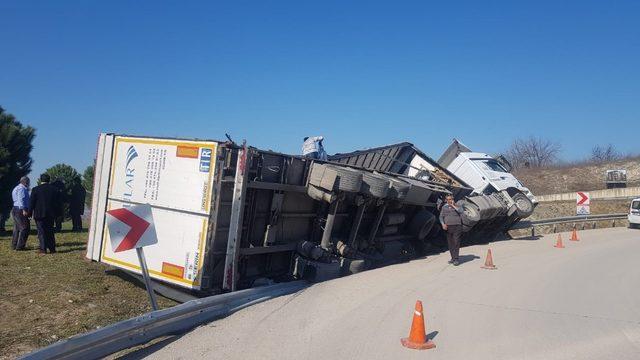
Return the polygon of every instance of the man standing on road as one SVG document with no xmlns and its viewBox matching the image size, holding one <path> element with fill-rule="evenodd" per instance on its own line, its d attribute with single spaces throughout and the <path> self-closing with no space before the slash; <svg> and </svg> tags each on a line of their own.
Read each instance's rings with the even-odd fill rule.
<svg viewBox="0 0 640 360">
<path fill-rule="evenodd" d="M 20 179 L 20 183 L 13 189 L 12 194 L 13 206 L 12 210 L 13 228 L 13 234 L 11 248 L 17 250 L 25 250 L 26 242 L 30 231 L 29 208 L 30 199 L 29 190 L 29 186 L 30 182 L 29 178 L 25 176 Z"/>
<path fill-rule="evenodd" d="M 446 231 L 448 245 L 451 256 L 449 263 L 455 266 L 459 266 L 459 254 L 460 240 L 462 233 L 462 208 L 460 204 L 455 204 L 452 194 L 445 197 L 446 203 L 441 207 L 439 219 L 443 229 Z"/>
<path fill-rule="evenodd" d="M 32 211 L 38 229 L 39 249 L 37 252 L 44 255 L 48 249 L 51 254 L 56 253 L 55 246 L 54 223 L 56 217 L 61 213 L 60 199 L 59 198 L 60 194 L 58 190 L 54 185 L 50 184 L 50 176 L 47 174 L 42 174 L 40 178 L 41 185 L 34 187 L 31 194 L 29 207 Z"/>
</svg>

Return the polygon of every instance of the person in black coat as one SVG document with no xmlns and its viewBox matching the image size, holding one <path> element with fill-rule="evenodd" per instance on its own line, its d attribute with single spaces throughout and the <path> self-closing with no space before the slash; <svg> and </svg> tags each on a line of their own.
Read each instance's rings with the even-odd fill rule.
<svg viewBox="0 0 640 360">
<path fill-rule="evenodd" d="M 86 189 L 82 186 L 80 178 L 75 178 L 71 190 L 69 201 L 69 208 L 72 222 L 73 226 L 73 231 L 82 231 L 82 220 L 81 216 L 83 215 L 84 211 L 86 196 Z"/>
<path fill-rule="evenodd" d="M 62 179 L 59 178 L 54 180 L 51 184 L 58 190 L 59 194 L 58 202 L 60 202 L 59 206 L 64 210 L 64 203 L 67 201 L 66 194 L 65 184 Z M 54 223 L 54 232 L 61 232 L 62 228 L 62 224 L 64 220 L 64 211 L 61 211 L 56 217 Z"/>
<path fill-rule="evenodd" d="M 61 214 L 62 210 L 61 208 L 60 193 L 56 187 L 50 183 L 50 177 L 47 173 L 40 176 L 41 185 L 37 186 L 32 189 L 29 208 L 36 223 L 38 232 L 39 246 L 38 253 L 45 254 L 47 250 L 51 253 L 56 253 L 55 246 L 54 224 L 55 218 Z"/>
</svg>

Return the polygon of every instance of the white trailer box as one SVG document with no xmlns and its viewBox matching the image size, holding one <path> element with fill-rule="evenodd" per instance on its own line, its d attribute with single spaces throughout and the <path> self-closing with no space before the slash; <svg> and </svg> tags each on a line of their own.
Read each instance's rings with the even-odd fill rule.
<svg viewBox="0 0 640 360">
<path fill-rule="evenodd" d="M 88 245 L 87 258 L 139 273 L 140 269 L 135 251 L 114 252 L 110 245 L 109 232 L 104 220 L 106 211 L 138 204 L 150 204 L 157 234 L 158 243 L 145 248 L 149 271 L 152 278 L 193 289 L 200 289 L 201 283 L 204 250 L 210 216 L 216 154 L 218 143 L 213 141 L 196 141 L 120 136 L 101 133 L 98 145 L 91 223 Z"/>
</svg>

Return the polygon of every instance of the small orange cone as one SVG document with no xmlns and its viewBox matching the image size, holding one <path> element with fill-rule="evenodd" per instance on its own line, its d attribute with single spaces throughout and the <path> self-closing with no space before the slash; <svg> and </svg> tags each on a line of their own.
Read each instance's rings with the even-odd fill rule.
<svg viewBox="0 0 640 360">
<path fill-rule="evenodd" d="M 402 338 L 401 342 L 403 346 L 408 348 L 420 350 L 435 348 L 437 346 L 431 340 L 427 339 L 425 329 L 422 301 L 417 300 L 416 304 L 411 328 L 410 333 L 408 338 Z"/>
<path fill-rule="evenodd" d="M 555 243 L 554 247 L 559 248 L 565 248 L 565 246 L 563 244 L 561 234 L 559 233 L 558 235 L 556 245 Z"/>
<path fill-rule="evenodd" d="M 488 249 L 485 264 L 480 268 L 486 269 L 490 269 L 492 270 L 497 269 L 493 262 L 491 249 Z"/>
<path fill-rule="evenodd" d="M 578 237 L 576 228 L 574 226 L 573 230 L 570 240 L 571 241 L 579 241 L 579 238 Z"/>
</svg>

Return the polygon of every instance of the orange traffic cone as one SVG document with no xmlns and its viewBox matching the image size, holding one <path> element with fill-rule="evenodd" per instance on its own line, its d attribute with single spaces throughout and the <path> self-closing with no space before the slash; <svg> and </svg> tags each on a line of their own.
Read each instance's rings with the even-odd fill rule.
<svg viewBox="0 0 640 360">
<path fill-rule="evenodd" d="M 579 238 L 578 237 L 576 228 L 574 226 L 573 230 L 570 240 L 571 241 L 579 241 Z"/>
<path fill-rule="evenodd" d="M 420 350 L 435 348 L 437 346 L 432 341 L 426 338 L 425 327 L 422 302 L 419 300 L 417 300 L 416 304 L 411 328 L 410 333 L 408 338 L 402 338 L 401 341 L 402 345 L 408 348 Z"/>
<path fill-rule="evenodd" d="M 486 259 L 484 266 L 481 267 L 484 269 L 493 269 L 491 270 L 497 269 L 493 262 L 491 249 L 488 249 Z"/>
<path fill-rule="evenodd" d="M 559 248 L 565 248 L 565 246 L 563 244 L 561 234 L 558 234 L 557 241 L 554 247 Z"/>
</svg>

